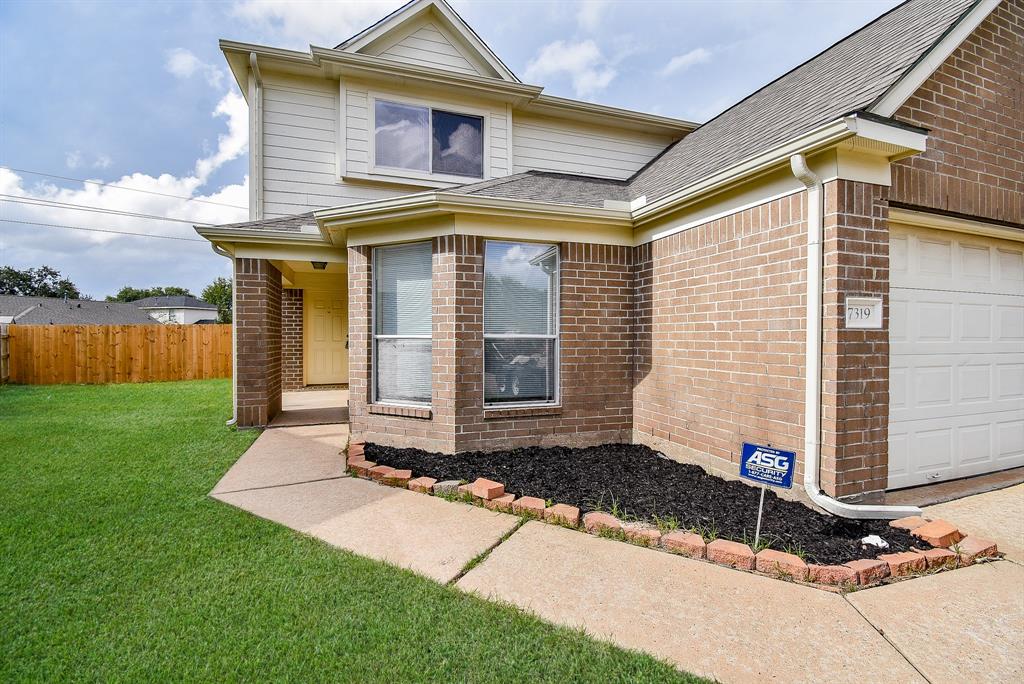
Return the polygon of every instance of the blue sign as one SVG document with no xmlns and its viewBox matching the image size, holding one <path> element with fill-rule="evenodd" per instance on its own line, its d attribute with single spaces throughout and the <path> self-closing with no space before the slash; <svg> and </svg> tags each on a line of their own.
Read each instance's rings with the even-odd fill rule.
<svg viewBox="0 0 1024 684">
<path fill-rule="evenodd" d="M 740 476 L 749 480 L 774 487 L 791 488 L 794 467 L 796 458 L 795 452 L 783 451 L 763 446 L 748 443 L 744 443 L 740 467 Z"/>
</svg>

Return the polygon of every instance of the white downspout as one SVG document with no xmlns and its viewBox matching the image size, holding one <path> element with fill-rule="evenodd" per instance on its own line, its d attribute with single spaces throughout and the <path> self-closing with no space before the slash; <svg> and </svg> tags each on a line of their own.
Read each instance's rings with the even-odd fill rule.
<svg viewBox="0 0 1024 684">
<path fill-rule="evenodd" d="M 821 179 L 810 170 L 802 153 L 790 157 L 792 173 L 807 187 L 807 290 L 805 367 L 806 371 L 805 398 L 805 446 L 804 485 L 807 494 L 814 503 L 830 513 L 846 518 L 863 519 L 892 519 L 921 514 L 920 508 L 909 506 L 858 505 L 841 502 L 823 493 L 820 486 L 820 447 L 822 340 L 822 252 L 823 230 L 823 185 Z"/>
<path fill-rule="evenodd" d="M 232 346 L 232 418 L 226 422 L 226 426 L 234 426 L 237 422 L 237 337 L 235 324 L 236 300 L 236 275 L 235 261 L 233 255 L 225 250 L 215 243 L 211 243 L 211 247 L 216 254 L 226 257 L 231 261 L 232 269 Z"/>
</svg>

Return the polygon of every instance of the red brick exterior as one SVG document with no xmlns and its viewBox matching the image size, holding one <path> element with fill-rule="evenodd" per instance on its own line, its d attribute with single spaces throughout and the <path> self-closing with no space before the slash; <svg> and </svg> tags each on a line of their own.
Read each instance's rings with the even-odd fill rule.
<svg viewBox="0 0 1024 684">
<path fill-rule="evenodd" d="M 561 303 L 560 406 L 490 410 L 483 409 L 483 238 L 471 236 L 446 236 L 433 239 L 433 354 L 432 358 L 433 398 L 430 410 L 413 409 L 414 416 L 395 416 L 396 411 L 370 405 L 371 249 L 362 247 L 349 249 L 350 335 L 350 413 L 353 434 L 371 441 L 435 449 L 444 452 L 497 449 L 539 444 L 590 444 L 628 440 L 631 427 L 632 320 L 632 248 L 569 243 L 561 246 Z"/>
<path fill-rule="evenodd" d="M 235 273 L 236 300 L 234 315 L 234 330 L 237 337 L 237 424 L 241 427 L 265 426 L 281 410 L 281 274 L 267 259 L 235 258 Z"/>
<path fill-rule="evenodd" d="M 635 389 L 633 395 L 635 438 L 675 458 L 694 460 L 723 473 L 735 474 L 742 442 L 749 441 L 803 453 L 806 220 L 806 193 L 798 193 L 638 247 L 636 275 L 637 300 Z"/>
<path fill-rule="evenodd" d="M 840 180 L 825 184 L 824 235 L 822 373 L 822 438 L 820 475 L 823 491 L 840 498 L 877 501 L 884 498 L 888 472 L 889 365 L 889 245 L 887 187 Z M 851 296 L 874 296 L 883 298 L 883 327 L 878 330 L 845 329 L 845 298 Z"/>
<path fill-rule="evenodd" d="M 927 152 L 898 162 L 894 166 L 891 200 L 911 205 L 1020 224 L 1024 222 L 1024 37 L 1024 1 L 1002 2 L 991 14 L 900 109 L 894 117 L 930 129 Z"/>
<path fill-rule="evenodd" d="M 281 314 L 281 340 L 282 390 L 287 391 L 301 388 L 305 385 L 303 362 L 304 357 L 303 328 L 304 315 L 303 304 L 303 289 L 285 288 L 282 293 Z"/>
</svg>

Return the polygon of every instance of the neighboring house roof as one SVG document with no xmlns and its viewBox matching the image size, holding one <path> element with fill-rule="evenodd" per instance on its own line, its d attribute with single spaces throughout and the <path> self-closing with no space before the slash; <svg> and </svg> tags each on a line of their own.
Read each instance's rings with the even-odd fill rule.
<svg viewBox="0 0 1024 684">
<path fill-rule="evenodd" d="M 190 296 L 155 296 L 136 300 L 130 303 L 141 309 L 160 308 L 187 308 L 209 310 L 217 310 L 217 306 L 205 301 L 189 295 Z"/>
<path fill-rule="evenodd" d="M 7 295 L 0 295 L 0 319 L 12 318 L 11 323 L 26 325 L 39 324 L 153 324 L 155 320 L 133 303 L 113 302 Z"/>
<path fill-rule="evenodd" d="M 864 111 L 906 72 L 976 4 L 976 0 L 912 0 L 900 5 L 744 99 L 676 143 L 638 172 L 630 181 L 630 197 L 645 196 L 651 201 L 681 188 L 804 133 L 819 125 L 853 112 Z"/>
</svg>

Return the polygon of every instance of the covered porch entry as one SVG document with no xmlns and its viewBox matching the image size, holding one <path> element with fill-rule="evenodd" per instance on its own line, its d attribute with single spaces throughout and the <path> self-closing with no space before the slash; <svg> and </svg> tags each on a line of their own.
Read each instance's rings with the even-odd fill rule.
<svg viewBox="0 0 1024 684">
<path fill-rule="evenodd" d="M 239 427 L 313 425 L 348 421 L 348 297 L 347 272 L 344 252 L 339 250 L 332 254 L 317 254 L 315 259 L 235 257 L 236 295 L 235 309 L 236 357 L 236 416 Z"/>
</svg>

